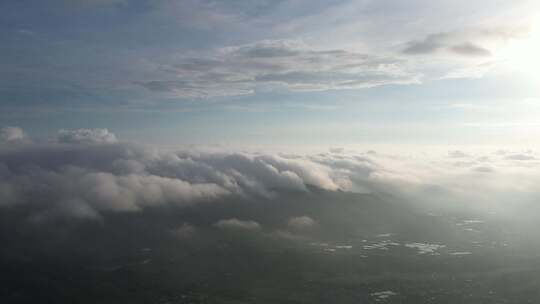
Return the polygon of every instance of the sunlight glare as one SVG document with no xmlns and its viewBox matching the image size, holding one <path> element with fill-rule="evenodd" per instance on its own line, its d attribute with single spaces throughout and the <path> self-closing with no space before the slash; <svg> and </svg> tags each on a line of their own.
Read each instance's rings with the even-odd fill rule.
<svg viewBox="0 0 540 304">
<path fill-rule="evenodd" d="M 540 35 L 539 22 L 536 21 L 532 26 L 530 31 L 524 39 L 516 40 L 500 52 L 499 58 L 505 63 L 504 65 L 512 72 L 516 73 L 530 81 L 540 82 Z M 538 20 L 539 16 L 535 20 Z"/>
</svg>

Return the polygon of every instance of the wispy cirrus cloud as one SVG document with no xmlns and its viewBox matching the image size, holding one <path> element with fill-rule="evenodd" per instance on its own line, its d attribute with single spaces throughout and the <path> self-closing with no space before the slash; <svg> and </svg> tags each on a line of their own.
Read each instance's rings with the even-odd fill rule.
<svg viewBox="0 0 540 304">
<path fill-rule="evenodd" d="M 370 55 L 341 49 L 333 49 L 325 50 L 315 49 L 297 41 L 273 40 L 246 45 L 222 48 L 209 57 L 181 57 L 159 67 L 161 71 L 167 72 L 166 79 L 139 81 L 135 83 L 155 92 L 167 92 L 184 98 L 224 96 L 250 94 L 261 88 L 276 87 L 293 91 L 314 91 L 340 89 L 365 88 L 388 84 L 403 84 L 418 83 L 420 75 L 408 71 L 407 61 L 387 56 Z"/>
<path fill-rule="evenodd" d="M 511 40 L 523 37 L 528 29 L 520 27 L 515 28 L 507 27 L 496 27 L 492 28 L 474 28 L 457 31 L 436 33 L 427 35 L 424 39 L 409 41 L 403 53 L 411 55 L 426 55 L 439 53 L 443 53 L 466 57 L 487 57 L 491 56 L 494 49 Z"/>
</svg>

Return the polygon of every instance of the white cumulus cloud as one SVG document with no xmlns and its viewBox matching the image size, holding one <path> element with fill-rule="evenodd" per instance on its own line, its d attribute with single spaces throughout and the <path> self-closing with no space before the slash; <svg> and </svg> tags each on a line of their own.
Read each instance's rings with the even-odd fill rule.
<svg viewBox="0 0 540 304">
<path fill-rule="evenodd" d="M 300 216 L 296 217 L 290 218 L 287 224 L 291 228 L 299 230 L 309 228 L 315 225 L 316 223 L 317 222 L 310 217 L 308 216 Z"/>
</svg>

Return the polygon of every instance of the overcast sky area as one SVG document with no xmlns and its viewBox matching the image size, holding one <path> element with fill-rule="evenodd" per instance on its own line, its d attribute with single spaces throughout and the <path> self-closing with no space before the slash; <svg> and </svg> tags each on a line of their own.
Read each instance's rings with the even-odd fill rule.
<svg viewBox="0 0 540 304">
<path fill-rule="evenodd" d="M 83 0 L 13 1 L 0 2 L 0 97 L 0 125 L 22 128 L 30 137 L 53 138 L 59 130 L 106 128 L 124 140 L 165 145 L 189 144 L 272 145 L 295 146 L 371 145 L 380 144 L 427 145 L 477 145 L 534 147 L 540 132 L 539 56 L 540 51 L 539 2 L 534 0 L 496 1 L 361 0 L 303 1 L 195 1 Z"/>
</svg>

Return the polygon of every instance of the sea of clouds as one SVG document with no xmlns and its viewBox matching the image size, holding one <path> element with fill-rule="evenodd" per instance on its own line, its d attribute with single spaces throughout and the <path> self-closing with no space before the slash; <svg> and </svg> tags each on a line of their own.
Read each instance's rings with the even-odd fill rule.
<svg viewBox="0 0 540 304">
<path fill-rule="evenodd" d="M 414 156 L 335 148 L 320 153 L 307 153 L 244 151 L 237 152 L 188 148 L 171 149 L 119 141 L 115 135 L 106 129 L 59 130 L 55 139 L 33 141 L 21 128 L 5 127 L 0 130 L 0 208 L 30 207 L 32 220 L 63 217 L 87 219 L 99 219 L 103 212 L 137 212 L 154 206 L 167 205 L 182 206 L 234 197 L 251 198 L 278 198 L 281 192 L 308 192 L 318 188 L 327 191 L 344 191 L 390 195 L 398 200 L 416 201 L 424 204 L 439 203 L 500 207 L 520 203 L 533 203 L 539 196 L 538 183 L 540 179 L 538 155 L 533 151 L 516 152 L 500 150 L 478 153 L 454 150 L 435 156 L 420 152 Z M 308 219 L 298 218 L 289 224 L 296 227 L 310 224 Z M 223 222 L 219 226 L 226 227 L 239 223 Z"/>
</svg>

